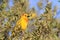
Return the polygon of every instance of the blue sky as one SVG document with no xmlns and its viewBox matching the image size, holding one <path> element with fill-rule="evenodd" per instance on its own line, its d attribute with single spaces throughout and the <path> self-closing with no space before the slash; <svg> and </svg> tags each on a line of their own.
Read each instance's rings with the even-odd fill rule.
<svg viewBox="0 0 60 40">
<path fill-rule="evenodd" d="M 37 7 L 37 2 L 39 2 L 39 0 L 29 0 L 30 7 L 29 5 L 30 8 L 35 7 L 36 11 L 39 13 L 43 13 L 43 10 L 39 10 L 38 5 Z M 56 4 L 58 7 L 57 13 L 58 13 L 56 17 L 56 18 L 60 18 L 60 2 L 57 1 L 59 0 L 50 0 L 48 1 L 52 2 L 52 7 L 53 9 Z M 9 6 L 12 7 L 13 5 L 13 0 L 10 0 L 9 2 Z M 46 4 L 45 0 L 44 0 L 43 4 L 45 5 Z"/>
<path fill-rule="evenodd" d="M 13 5 L 13 0 L 9 0 L 9 7 L 12 7 Z"/>
</svg>

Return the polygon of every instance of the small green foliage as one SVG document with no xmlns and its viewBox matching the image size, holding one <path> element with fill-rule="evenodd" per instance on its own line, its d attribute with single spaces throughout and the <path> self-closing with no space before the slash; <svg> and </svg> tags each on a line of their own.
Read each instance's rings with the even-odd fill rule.
<svg viewBox="0 0 60 40">
<path fill-rule="evenodd" d="M 27 30 L 23 33 L 19 30 L 18 30 L 14 33 L 17 34 L 13 37 L 10 37 L 13 35 L 10 33 L 9 32 L 15 31 L 13 30 L 17 20 L 18 20 L 23 12 L 30 13 L 28 14 L 32 13 L 36 13 L 36 11 L 33 7 L 31 11 L 29 8 L 29 4 L 28 0 L 14 0 L 14 4 L 7 12 L 6 10 L 7 6 L 8 8 L 10 7 L 6 4 L 8 4 L 8 0 L 4 0 L 0 2 L 3 4 L 0 4 L 0 40 L 59 40 L 59 37 L 60 33 L 59 35 L 60 31 L 60 23 L 56 20 L 57 19 L 53 17 L 56 15 L 57 7 L 56 5 L 54 8 L 54 10 L 52 10 L 51 5 L 52 7 L 52 3 L 51 3 L 47 0 L 46 0 L 47 2 L 47 4 L 44 10 L 45 10 L 45 12 L 39 16 L 37 14 L 37 17 L 33 19 L 29 20 L 29 22 Z M 42 1 L 38 3 L 38 8 L 39 6 L 42 10 L 43 8 L 43 1 Z M 29 11 L 27 11 L 28 8 Z"/>
</svg>

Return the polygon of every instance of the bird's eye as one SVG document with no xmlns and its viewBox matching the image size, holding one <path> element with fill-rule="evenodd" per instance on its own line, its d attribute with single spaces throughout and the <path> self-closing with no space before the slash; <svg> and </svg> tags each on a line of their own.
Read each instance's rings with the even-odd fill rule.
<svg viewBox="0 0 60 40">
<path fill-rule="evenodd" d="M 27 16 L 26 14 L 25 16 Z"/>
<path fill-rule="evenodd" d="M 25 16 L 26 16 L 26 15 L 25 14 Z"/>
</svg>

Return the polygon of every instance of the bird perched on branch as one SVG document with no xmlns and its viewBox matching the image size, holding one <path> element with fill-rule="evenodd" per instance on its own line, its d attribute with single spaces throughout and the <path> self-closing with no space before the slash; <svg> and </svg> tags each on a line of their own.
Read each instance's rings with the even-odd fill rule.
<svg viewBox="0 0 60 40">
<path fill-rule="evenodd" d="M 37 14 L 31 14 L 32 16 L 29 15 L 29 14 L 23 13 L 20 18 L 16 23 L 16 25 L 13 30 L 12 32 L 12 36 L 18 35 L 15 33 L 19 33 L 20 31 L 20 30 L 24 32 L 27 28 L 28 24 L 28 20 L 29 22 L 28 18 L 31 17 L 30 19 L 34 18 L 36 15 Z"/>
<path fill-rule="evenodd" d="M 21 29 L 25 31 L 27 27 L 28 23 L 28 14 L 22 14 L 20 19 L 17 21 L 16 25 L 21 28 Z"/>
<path fill-rule="evenodd" d="M 12 36 L 15 36 L 17 34 L 14 34 L 20 31 L 20 30 L 25 31 L 27 29 L 28 21 L 28 14 L 24 13 L 20 16 L 22 17 L 16 22 L 16 26 L 14 28 L 12 32 Z"/>
</svg>

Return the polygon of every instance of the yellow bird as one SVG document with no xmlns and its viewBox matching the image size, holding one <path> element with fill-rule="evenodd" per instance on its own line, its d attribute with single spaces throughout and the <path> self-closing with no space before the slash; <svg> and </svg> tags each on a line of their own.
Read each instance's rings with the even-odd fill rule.
<svg viewBox="0 0 60 40">
<path fill-rule="evenodd" d="M 26 30 L 28 22 L 28 14 L 22 14 L 20 19 L 17 21 L 16 25 L 20 27 L 22 30 Z"/>
<path fill-rule="evenodd" d="M 27 28 L 28 24 L 28 18 L 30 17 L 32 19 L 36 17 L 36 14 L 34 13 L 31 14 L 31 16 L 25 13 L 23 13 L 20 18 L 16 23 L 16 25 L 13 30 L 12 32 L 12 36 L 15 36 L 17 32 L 18 34 L 20 31 L 20 30 L 24 32 Z"/>
<path fill-rule="evenodd" d="M 19 32 L 20 28 L 23 32 L 24 31 L 27 29 L 28 21 L 28 14 L 24 13 L 25 14 L 22 14 L 20 19 L 16 22 L 16 26 L 14 28 L 12 32 L 12 36 L 15 35 L 17 35 L 14 33 Z"/>
</svg>

